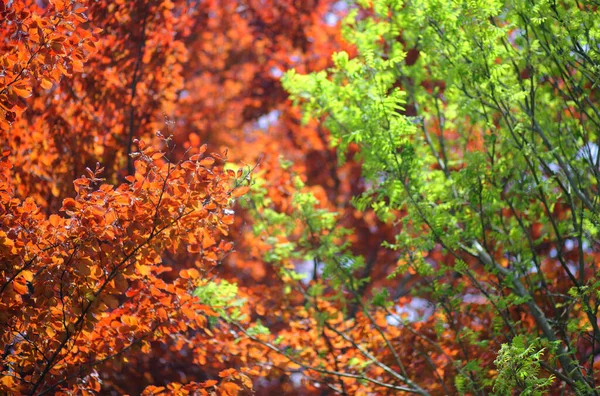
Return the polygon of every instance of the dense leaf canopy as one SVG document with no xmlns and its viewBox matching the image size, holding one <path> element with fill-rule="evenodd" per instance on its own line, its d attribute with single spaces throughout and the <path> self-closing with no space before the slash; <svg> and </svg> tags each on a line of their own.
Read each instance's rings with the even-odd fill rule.
<svg viewBox="0 0 600 396">
<path fill-rule="evenodd" d="M 320 0 L 116 0 L 0 0 L 0 394 L 288 395 L 600 394 L 600 341 L 600 208 L 600 12 L 593 0 L 368 0 L 346 1 Z"/>
</svg>

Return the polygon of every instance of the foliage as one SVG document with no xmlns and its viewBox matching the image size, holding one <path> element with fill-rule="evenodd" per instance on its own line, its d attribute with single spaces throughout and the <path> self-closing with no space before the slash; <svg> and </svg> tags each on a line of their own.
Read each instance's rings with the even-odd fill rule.
<svg viewBox="0 0 600 396">
<path fill-rule="evenodd" d="M 433 337 L 420 325 L 382 335 L 390 353 L 402 357 L 393 337 L 404 332 L 419 332 L 438 348 L 435 354 L 425 350 L 411 352 L 427 355 L 432 370 L 436 370 L 443 355 L 454 369 L 436 377 L 410 371 L 411 359 L 387 365 L 382 354 L 376 356 L 392 383 L 398 379 L 413 392 L 449 392 L 453 379 L 462 392 L 477 394 L 489 392 L 494 376 L 489 348 L 500 349 L 500 344 L 513 345 L 513 349 L 501 348 L 500 379 L 511 376 L 506 353 L 516 354 L 520 335 L 531 333 L 556 346 L 546 357 L 523 346 L 529 360 L 527 389 L 560 384 L 550 376 L 558 374 L 573 392 L 593 393 L 598 336 L 598 298 L 585 291 L 597 282 L 597 221 L 598 159 L 597 132 L 598 14 L 594 5 L 571 2 L 496 2 L 376 1 L 363 3 L 349 13 L 343 28 L 345 38 L 357 48 L 358 57 L 339 52 L 333 55 L 334 68 L 306 75 L 289 71 L 282 82 L 305 113 L 305 120 L 320 119 L 331 133 L 331 142 L 342 162 L 350 150 L 360 162 L 366 190 L 352 199 L 359 212 L 374 211 L 382 222 L 395 226 L 394 241 L 384 241 L 385 247 L 398 252 L 399 264 L 393 274 L 402 283 L 416 275 L 419 279 L 411 295 L 434 303 Z M 355 353 L 372 354 L 376 349 L 357 344 Z M 537 378 L 536 361 L 540 359 L 546 372 Z M 361 338 L 348 330 L 343 336 L 358 343 Z M 372 333 L 379 330 L 375 319 L 370 325 Z M 382 305 L 381 294 L 377 294 L 376 305 Z"/>
<path fill-rule="evenodd" d="M 598 252 L 600 166 L 598 96 L 600 15 L 592 1 L 506 1 L 374 0 L 370 1 L 208 0 L 63 1 L 3 0 L 0 9 L 0 393 L 19 394 L 404 394 L 598 394 L 600 359 Z"/>
<path fill-rule="evenodd" d="M 161 0 L 117 1 L 10 0 L 0 2 L 0 145 L 2 154 L 0 264 L 0 393 L 20 394 L 63 393 L 175 394 L 188 393 L 236 394 L 253 390 L 249 376 L 258 376 L 253 359 L 235 350 L 249 350 L 225 329 L 213 327 L 220 310 L 198 300 L 192 292 L 203 285 L 227 283 L 212 276 L 234 280 L 222 264 L 233 252 L 232 232 L 238 231 L 233 205 L 246 191 L 250 175 L 225 162 L 223 142 L 230 143 L 255 124 L 259 116 L 287 99 L 273 71 L 308 64 L 304 55 L 317 47 L 329 47 L 337 29 L 327 26 L 310 45 L 307 40 L 314 25 L 324 25 L 320 17 L 330 5 L 326 2 L 317 7 L 294 6 L 292 2 L 262 2 L 212 1 L 198 2 Z M 247 308 L 241 307 L 238 319 L 247 317 Z M 283 30 L 279 18 L 290 20 Z M 210 143 L 214 153 L 209 155 L 205 143 Z M 319 57 L 313 64 L 328 64 Z M 224 348 L 233 353 L 222 356 Z M 256 323 L 256 332 L 265 333 Z"/>
<path fill-rule="evenodd" d="M 526 339 L 522 336 L 513 337 L 511 344 L 503 344 L 499 352 L 495 363 L 499 369 L 499 374 L 495 381 L 494 391 L 498 391 L 501 394 L 511 394 L 515 390 L 520 390 L 522 395 L 542 395 L 545 388 L 552 384 L 554 377 L 544 378 L 538 378 L 540 367 L 540 363 L 543 353 L 543 349 L 538 349 L 535 344 L 525 345 Z"/>
<path fill-rule="evenodd" d="M 75 181 L 76 197 L 64 199 L 62 209 L 67 217 L 52 215 L 46 219 L 33 201 L 7 197 L 2 201 L 3 221 L 2 241 L 4 282 L 2 286 L 2 342 L 5 347 L 2 384 L 5 390 L 49 393 L 67 384 L 70 378 L 83 377 L 77 388 L 100 391 L 100 384 L 93 374 L 95 366 L 118 357 L 131 348 L 149 349 L 149 342 L 189 329 L 200 328 L 206 324 L 200 313 L 211 311 L 191 298 L 191 290 L 206 269 L 211 268 L 232 245 L 221 240 L 232 220 L 225 212 L 235 191 L 229 182 L 230 177 L 220 166 L 211 166 L 215 159 L 198 155 L 174 164 L 162 160 L 164 154 L 140 141 L 135 164 L 136 174 L 128 177 L 128 182 L 116 188 L 103 182 L 100 167 Z M 182 269 L 175 280 L 165 281 L 160 274 L 174 270 L 161 264 L 160 253 L 165 250 L 176 251 L 187 248 L 189 253 L 202 253 L 194 268 Z M 11 169 L 5 157 L 5 170 Z"/>
<path fill-rule="evenodd" d="M 222 283 L 209 282 L 197 287 L 192 294 L 197 297 L 200 303 L 208 306 L 220 316 L 225 318 L 227 320 L 237 320 L 241 319 L 241 314 L 238 308 L 244 304 L 245 300 L 237 298 L 238 290 L 237 285 L 225 281 L 220 282 Z M 229 308 L 233 308 L 230 313 L 228 312 Z"/>
</svg>

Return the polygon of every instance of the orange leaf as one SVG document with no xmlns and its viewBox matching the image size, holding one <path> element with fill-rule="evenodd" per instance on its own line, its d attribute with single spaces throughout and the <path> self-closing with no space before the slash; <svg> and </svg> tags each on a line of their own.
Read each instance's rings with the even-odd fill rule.
<svg viewBox="0 0 600 396">
<path fill-rule="evenodd" d="M 63 0 L 50 0 L 50 3 L 54 5 L 56 10 L 59 11 L 63 10 L 65 7 L 65 1 Z"/>
<path fill-rule="evenodd" d="M 47 89 L 48 89 L 52 88 L 53 84 L 52 84 L 51 80 L 45 77 L 44 76 L 41 80 L 40 85 L 41 83 L 42 88 Z"/>
<path fill-rule="evenodd" d="M 220 390 L 222 395 L 231 396 L 237 396 L 238 394 L 242 389 L 241 387 L 236 384 L 232 382 L 226 382 L 219 387 Z"/>
<path fill-rule="evenodd" d="M 233 198 L 237 198 L 242 196 L 249 192 L 250 188 L 247 186 L 243 186 L 236 189 L 232 192 L 232 196 Z"/>
<path fill-rule="evenodd" d="M 212 165 L 215 161 L 215 159 L 211 157 L 207 157 L 203 159 L 198 163 L 202 166 L 208 166 Z"/>
<path fill-rule="evenodd" d="M 161 307 L 162 308 L 158 308 L 157 312 L 156 312 L 159 319 L 163 320 L 163 321 L 168 319 L 168 315 L 166 310 L 165 309 Z"/>
<path fill-rule="evenodd" d="M 250 375 L 259 376 L 260 374 L 259 367 L 257 366 L 254 367 L 249 369 L 250 368 L 243 369 L 244 372 Z"/>
<path fill-rule="evenodd" d="M 147 276 L 151 274 L 152 270 L 150 266 L 142 264 L 136 264 L 136 268 L 139 274 L 143 276 Z"/>
<path fill-rule="evenodd" d="M 57 215 L 54 214 L 50 215 L 49 219 L 52 226 L 57 227 L 60 223 L 60 217 Z"/>
<path fill-rule="evenodd" d="M 203 249 L 206 249 L 216 244 L 216 242 L 212 235 L 205 230 L 204 230 L 202 242 L 202 245 Z"/>
<path fill-rule="evenodd" d="M 199 253 L 200 251 L 199 245 L 197 244 L 191 244 L 187 245 L 187 251 L 191 253 Z"/>
<path fill-rule="evenodd" d="M 184 269 L 180 271 L 180 276 L 185 279 L 195 279 L 199 277 L 200 275 L 199 271 L 193 268 L 189 269 Z"/>
<path fill-rule="evenodd" d="M 13 287 L 15 291 L 19 294 L 23 295 L 28 293 L 28 289 L 24 282 L 24 279 L 18 279 L 13 282 Z"/>
<path fill-rule="evenodd" d="M 3 375 L 5 376 L 0 376 L 0 384 L 4 385 L 5 387 L 14 389 L 15 381 L 14 383 L 13 377 L 8 375 Z"/>
<path fill-rule="evenodd" d="M 83 46 L 88 52 L 92 52 L 96 51 L 96 47 L 94 42 L 90 40 L 86 40 L 83 42 Z"/>
<path fill-rule="evenodd" d="M 80 60 L 76 59 L 72 59 L 72 63 L 73 69 L 75 72 L 82 72 L 84 71 L 83 64 Z"/>
<path fill-rule="evenodd" d="M 206 388 L 211 387 L 212 387 L 218 383 L 218 381 L 214 380 L 208 380 L 206 381 L 201 383 L 202 386 Z"/>
<path fill-rule="evenodd" d="M 31 271 L 25 270 L 27 271 L 22 271 L 20 275 L 27 281 L 30 282 L 33 280 L 34 276 L 33 272 Z"/>
<path fill-rule="evenodd" d="M 228 368 L 230 369 L 226 369 L 219 372 L 219 377 L 223 378 L 234 375 L 237 373 L 236 369 L 232 368 Z"/>
<path fill-rule="evenodd" d="M 61 210 L 65 211 L 69 211 L 75 209 L 77 205 L 77 202 L 72 198 L 67 198 L 63 200 L 63 205 L 61 209 Z"/>
<path fill-rule="evenodd" d="M 12 86 L 12 91 L 17 95 L 23 98 L 27 98 L 31 96 L 32 92 L 30 87 L 24 86 L 20 85 L 22 86 Z"/>
</svg>

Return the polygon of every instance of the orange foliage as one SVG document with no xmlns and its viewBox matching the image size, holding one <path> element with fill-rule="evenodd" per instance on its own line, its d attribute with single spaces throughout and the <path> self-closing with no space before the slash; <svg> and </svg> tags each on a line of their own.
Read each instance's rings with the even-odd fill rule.
<svg viewBox="0 0 600 396">
<path fill-rule="evenodd" d="M 78 389 L 100 390 L 95 367 L 132 349 L 149 350 L 149 343 L 182 332 L 203 328 L 206 324 L 201 314 L 211 315 L 211 309 L 200 304 L 190 295 L 201 275 L 211 270 L 232 247 L 222 240 L 228 229 L 225 212 L 237 190 L 231 188 L 232 172 L 225 172 L 220 165 L 202 166 L 207 157 L 173 163 L 162 160 L 163 154 L 139 141 L 140 151 L 135 153 L 135 173 L 117 188 L 103 183 L 101 167 L 74 181 L 76 197 L 64 199 L 61 210 L 67 216 L 45 215 L 32 199 L 11 198 L 10 186 L 1 201 L 2 223 L 2 296 L 0 303 L 1 342 L 4 347 L 2 387 L 5 391 L 52 392 L 69 385 L 77 378 Z M 181 270 L 174 280 L 165 279 L 164 274 L 175 269 L 162 263 L 161 253 L 165 251 L 177 252 L 199 245 L 195 268 Z M 2 181 L 5 186 L 11 162 L 4 156 Z"/>
<path fill-rule="evenodd" d="M 278 81 L 284 71 L 293 67 L 301 73 L 327 68 L 333 50 L 348 49 L 335 22 L 346 10 L 333 0 L 115 0 L 0 0 L 0 354 L 0 394 L 132 394 L 155 395 L 322 394 L 328 391 L 349 394 L 399 394 L 405 384 L 385 370 L 420 380 L 432 395 L 455 392 L 456 361 L 478 360 L 482 367 L 490 367 L 502 340 L 492 340 L 493 308 L 481 301 L 481 290 L 467 285 L 468 309 L 455 311 L 446 300 L 433 310 L 408 294 L 420 281 L 414 270 L 394 279 L 388 278 L 397 266 L 406 264 L 403 255 L 380 246 L 401 232 L 400 225 L 380 223 L 372 211 L 358 212 L 349 201 L 366 190 L 353 145 L 340 167 L 327 130 L 316 122 L 301 124 L 299 110 L 293 109 Z M 351 229 L 352 252 L 366 259 L 356 278 L 369 278 L 358 290 L 365 301 L 376 288 L 388 287 L 395 307 L 411 306 L 424 319 L 409 326 L 392 325 L 409 314 L 381 307 L 368 311 L 356 304 L 347 312 L 325 297 L 313 305 L 301 283 L 292 291 L 263 256 L 272 247 L 253 233 L 250 217 L 233 204 L 248 192 L 250 179 L 226 166 L 226 148 L 233 162 L 258 166 L 272 210 L 290 213 L 297 174 L 325 208 L 338 213 L 339 225 Z M 239 285 L 240 322 L 215 321 L 220 313 L 191 295 L 196 287 L 219 278 Z M 454 264 L 454 258 L 437 245 L 425 254 L 427 262 Z M 515 306 L 506 313 L 525 328 L 534 328 L 522 307 Z M 244 326 L 261 320 L 275 337 L 249 334 Z M 458 274 L 442 279 L 446 288 L 466 287 Z M 461 343 L 470 328 L 478 332 L 480 345 Z M 540 263 L 551 279 L 560 279 L 552 260 Z M 546 232 L 540 224 L 531 224 L 533 238 L 541 240 Z M 476 150 L 484 144 L 481 136 L 475 133 L 469 149 Z M 380 365 L 366 359 L 361 349 L 374 352 Z M 298 222 L 290 239 L 297 238 L 307 227 Z M 493 286 L 495 280 L 481 271 L 481 282 Z M 426 88 L 445 89 L 442 82 L 425 82 Z M 565 295 L 569 287 L 557 281 L 556 289 Z M 469 268 L 478 268 L 474 259 L 464 258 Z M 288 260 L 280 265 L 291 269 L 298 264 Z M 329 318 L 323 325 L 314 318 L 322 314 Z M 551 241 L 540 246 L 548 252 L 554 247 Z M 279 350 L 296 351 L 292 360 Z M 408 48 L 410 63 L 419 54 Z M 556 205 L 557 217 L 566 210 Z M 290 160 L 289 170 L 279 159 Z M 407 105 L 408 116 L 416 110 Z"/>
<path fill-rule="evenodd" d="M 243 216 L 232 216 L 231 204 L 249 190 L 237 173 L 225 169 L 225 154 L 205 154 L 207 144 L 220 153 L 244 139 L 245 150 L 232 150 L 233 160 L 254 163 L 266 152 L 265 163 L 272 164 L 281 149 L 301 157 L 303 148 L 293 147 L 301 132 L 314 142 L 313 129 L 301 128 L 278 81 L 281 73 L 292 66 L 305 71 L 325 67 L 329 59 L 320 55 L 339 47 L 339 31 L 323 20 L 333 2 L 140 0 L 130 1 L 4 0 L 0 2 L 0 347 L 0 394 L 95 394 L 104 392 L 158 394 L 239 394 L 252 392 L 252 377 L 267 374 L 263 368 L 245 369 L 266 358 L 266 351 L 249 340 L 239 342 L 231 332 L 214 328 L 209 319 L 217 314 L 190 294 L 197 285 L 215 275 L 237 279 L 251 304 L 261 299 L 261 291 L 277 294 L 275 283 L 246 290 L 250 280 L 269 275 L 267 266 L 246 256 L 231 256 L 234 245 L 246 246 Z M 281 128 L 259 132 L 260 116 L 282 114 Z M 272 144 L 272 134 L 283 137 L 279 145 Z"/>
</svg>

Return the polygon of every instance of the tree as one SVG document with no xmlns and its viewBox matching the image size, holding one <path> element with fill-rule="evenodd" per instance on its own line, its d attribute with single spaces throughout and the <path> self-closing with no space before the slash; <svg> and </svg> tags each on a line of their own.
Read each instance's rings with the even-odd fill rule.
<svg viewBox="0 0 600 396">
<path fill-rule="evenodd" d="M 434 0 L 318 1 L 215 1 L 151 0 L 91 2 L 14 0 L 0 2 L 0 140 L 2 147 L 0 186 L 0 393 L 33 394 L 295 394 L 455 394 L 566 393 L 595 394 L 599 356 L 597 255 L 598 137 L 598 7 L 582 1 L 447 2 Z"/>
<path fill-rule="evenodd" d="M 299 66 L 314 46 L 328 46 L 335 29 L 328 25 L 311 45 L 307 37 L 315 24 L 326 26 L 318 15 L 328 9 L 329 3 L 299 6 L 279 1 L 263 10 L 263 2 L 211 1 L 95 1 L 91 2 L 18 0 L 1 2 L 0 138 L 3 156 L 2 202 L 5 251 L 2 257 L 2 391 L 33 393 L 79 390 L 127 393 L 147 392 L 213 390 L 231 394 L 252 386 L 242 370 L 250 361 L 236 353 L 235 340 L 226 332 L 211 332 L 213 310 L 190 295 L 199 287 L 221 283 L 210 275 L 218 272 L 230 279 L 221 263 L 234 249 L 231 232 L 236 230 L 230 207 L 236 194 L 242 194 L 248 175 L 225 163 L 222 147 L 223 137 L 251 126 L 259 115 L 287 99 L 271 69 L 285 70 L 291 61 L 283 50 L 294 49 L 294 65 Z M 200 94 L 210 91 L 208 81 L 216 92 L 229 92 L 219 106 L 213 106 Z M 219 360 L 206 359 L 225 348 L 231 352 Z M 214 116 L 217 122 L 212 128 L 196 123 Z M 218 148 L 210 157 L 200 139 Z M 289 20 L 285 30 L 277 22 L 280 17 Z M 46 313 L 50 306 L 58 306 L 63 312 Z M 232 26 L 218 22 L 234 18 Z M 107 266 L 100 275 L 98 262 Z M 134 139 L 147 142 L 141 148 Z M 182 218 L 172 218 L 180 209 Z M 263 92 L 257 97 L 256 83 Z M 250 368 L 244 373 L 258 374 Z"/>
<path fill-rule="evenodd" d="M 265 260 L 275 263 L 297 309 L 282 320 L 272 316 L 266 324 L 278 329 L 269 341 L 253 338 L 288 361 L 288 370 L 301 370 L 309 381 L 318 381 L 341 394 L 401 392 L 425 394 L 465 393 L 486 394 L 494 389 L 495 378 L 510 379 L 528 393 L 550 385 L 549 392 L 596 394 L 598 344 L 597 203 L 599 157 L 597 144 L 598 14 L 595 5 L 577 2 L 506 2 L 366 1 L 350 13 L 344 28 L 345 38 L 359 49 L 357 58 L 342 52 L 333 55 L 334 68 L 307 75 L 289 72 L 283 82 L 308 119 L 316 119 L 327 127 L 340 160 L 349 155 L 361 162 L 364 192 L 353 197 L 354 206 L 367 217 L 372 212 L 393 228 L 394 237 L 383 242 L 395 255 L 397 263 L 377 262 L 372 266 L 382 268 L 396 281 L 387 284 L 369 272 L 363 277 L 366 259 L 355 254 L 367 243 L 352 238 L 352 230 L 339 226 L 324 197 L 307 191 L 294 194 L 289 207 L 282 210 L 259 184 L 254 193 L 255 233 L 263 236 Z M 527 367 L 542 371 L 528 373 L 532 381 L 523 381 L 522 371 L 511 372 L 510 359 L 521 359 L 519 353 L 528 353 Z M 300 280 L 298 261 L 312 262 L 310 280 Z"/>
<path fill-rule="evenodd" d="M 133 348 L 149 349 L 149 342 L 193 328 L 203 328 L 212 310 L 192 298 L 192 292 L 201 274 L 217 264 L 219 257 L 231 249 L 232 244 L 221 240 L 233 218 L 226 211 L 231 199 L 245 190 L 229 183 L 235 173 L 214 165 L 214 158 L 199 155 L 177 163 L 161 161 L 165 153 L 139 142 L 140 152 L 134 152 L 136 173 L 117 188 L 103 183 L 100 167 L 75 181 L 76 197 L 64 199 L 62 209 L 68 217 L 64 218 L 55 215 L 45 218 L 33 201 L 10 198 L 10 189 L 3 197 L 3 273 L 2 296 L 3 390 L 38 394 L 51 393 L 74 385 L 73 378 L 78 380 L 74 389 L 99 392 L 100 388 L 95 367 Z M 161 264 L 160 253 L 165 250 L 176 251 L 186 247 L 190 253 L 203 252 L 193 268 L 180 270 L 176 281 L 167 281 L 159 274 L 173 270 Z M 4 158 L 5 174 L 10 168 L 10 163 Z"/>
</svg>

